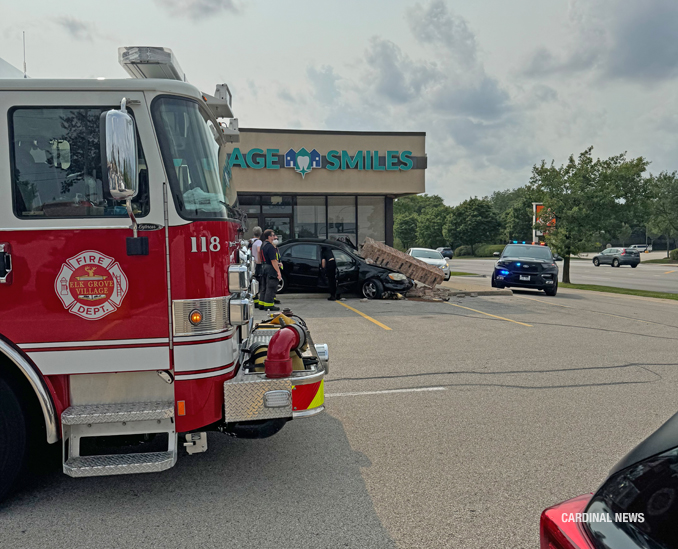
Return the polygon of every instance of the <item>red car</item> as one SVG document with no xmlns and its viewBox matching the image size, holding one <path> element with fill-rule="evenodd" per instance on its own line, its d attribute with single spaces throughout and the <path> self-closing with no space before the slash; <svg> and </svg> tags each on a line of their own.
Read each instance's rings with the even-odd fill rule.
<svg viewBox="0 0 678 549">
<path fill-rule="evenodd" d="M 576 497 L 547 509 L 542 513 L 540 523 L 540 549 L 678 549 L 678 414 L 675 415 L 621 460 L 611 471 L 608 477 L 597 492 Z"/>
</svg>

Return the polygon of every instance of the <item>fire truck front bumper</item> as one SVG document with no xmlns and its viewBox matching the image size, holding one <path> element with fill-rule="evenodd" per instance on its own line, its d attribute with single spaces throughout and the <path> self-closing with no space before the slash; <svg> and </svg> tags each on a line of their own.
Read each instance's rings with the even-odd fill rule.
<svg viewBox="0 0 678 549">
<path fill-rule="evenodd" d="M 324 410 L 324 379 L 328 371 L 329 359 L 326 345 L 315 345 L 318 360 L 316 368 L 306 370 L 294 371 L 290 377 L 273 379 L 260 372 L 247 373 L 243 367 L 234 378 L 224 383 L 224 423 L 245 422 L 278 419 L 292 419 L 315 416 Z"/>
</svg>

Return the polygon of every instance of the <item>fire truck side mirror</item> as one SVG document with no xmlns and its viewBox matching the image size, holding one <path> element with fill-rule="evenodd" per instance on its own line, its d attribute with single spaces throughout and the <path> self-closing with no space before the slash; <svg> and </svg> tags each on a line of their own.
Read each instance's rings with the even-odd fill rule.
<svg viewBox="0 0 678 549">
<path fill-rule="evenodd" d="M 135 197 L 138 191 L 138 152 L 134 119 L 126 112 L 126 99 L 122 99 L 121 110 L 110 110 L 102 113 L 100 120 L 102 168 L 104 188 L 108 187 L 111 197 L 116 200 L 127 201 Z"/>
</svg>

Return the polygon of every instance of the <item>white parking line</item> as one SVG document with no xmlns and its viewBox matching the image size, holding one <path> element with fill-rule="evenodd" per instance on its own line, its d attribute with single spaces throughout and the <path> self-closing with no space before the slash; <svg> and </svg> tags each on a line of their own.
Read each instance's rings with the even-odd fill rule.
<svg viewBox="0 0 678 549">
<path fill-rule="evenodd" d="M 371 395 L 395 393 L 421 392 L 434 391 L 443 391 L 447 389 L 444 387 L 427 387 L 423 388 L 397 389 L 388 390 L 374 391 L 355 392 L 337 393 L 333 393 L 325 394 L 325 397 L 335 397 L 356 396 Z"/>
</svg>

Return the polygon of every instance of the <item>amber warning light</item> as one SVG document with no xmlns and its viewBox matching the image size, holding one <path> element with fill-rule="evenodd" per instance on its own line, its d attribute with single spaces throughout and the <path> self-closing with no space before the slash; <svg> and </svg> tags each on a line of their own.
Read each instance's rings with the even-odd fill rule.
<svg viewBox="0 0 678 549">
<path fill-rule="evenodd" d="M 193 325 L 197 326 L 201 322 L 203 317 L 201 312 L 197 310 L 192 310 L 189 316 L 189 320 Z"/>
</svg>

